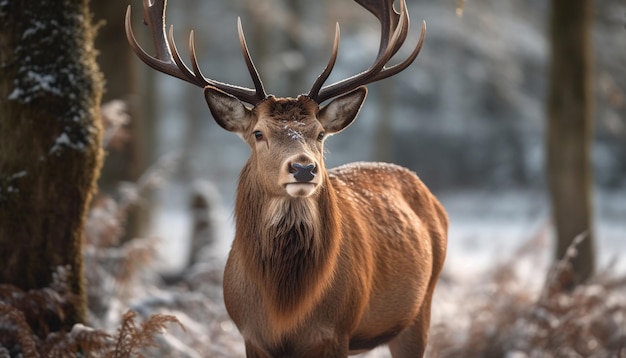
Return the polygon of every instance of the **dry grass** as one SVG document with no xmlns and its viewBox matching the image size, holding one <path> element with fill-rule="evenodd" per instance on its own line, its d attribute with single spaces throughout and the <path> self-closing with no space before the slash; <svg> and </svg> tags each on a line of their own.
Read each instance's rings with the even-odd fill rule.
<svg viewBox="0 0 626 358">
<path fill-rule="evenodd" d="M 610 268 L 599 273 L 586 284 L 569 289 L 562 284 L 570 273 L 570 259 L 577 254 L 574 243 L 567 255 L 550 269 L 546 276 L 545 282 L 538 292 L 528 288 L 515 271 L 515 259 L 507 265 L 498 265 L 491 270 L 487 280 L 469 287 L 456 298 L 457 306 L 456 312 L 440 320 L 431 330 L 429 356 L 434 357 L 611 357 L 626 357 L 626 277 L 613 277 Z M 541 254 L 532 250 L 536 246 L 531 242 L 516 253 L 517 260 L 528 260 L 529 256 Z M 459 324 L 464 318 L 467 324 Z"/>
</svg>

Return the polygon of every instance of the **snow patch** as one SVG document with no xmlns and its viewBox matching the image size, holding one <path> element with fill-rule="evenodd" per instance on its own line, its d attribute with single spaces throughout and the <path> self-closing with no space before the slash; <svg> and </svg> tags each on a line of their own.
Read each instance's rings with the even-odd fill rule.
<svg viewBox="0 0 626 358">
<path fill-rule="evenodd" d="M 59 154 L 61 148 L 71 148 L 77 150 L 82 151 L 86 149 L 85 143 L 80 142 L 73 142 L 70 138 L 67 133 L 61 133 L 57 138 L 47 154 Z"/>
<path fill-rule="evenodd" d="M 27 175 L 27 171 L 21 171 L 19 172 L 12 174 L 14 175 L 9 176 L 9 179 L 15 179 L 25 177 Z"/>
<path fill-rule="evenodd" d="M 14 185 L 13 184 L 15 180 L 21 178 L 25 177 L 28 173 L 27 171 L 20 171 L 13 174 L 5 176 L 4 177 L 0 176 L 0 198 L 1 200 L 4 193 L 9 194 L 19 193 L 20 192 L 19 188 Z"/>
<path fill-rule="evenodd" d="M 303 139 L 302 133 L 291 128 L 291 127 L 286 126 L 284 128 L 287 132 L 287 136 L 288 134 L 289 138 L 295 141 L 299 141 Z"/>
<path fill-rule="evenodd" d="M 38 21 L 34 20 L 30 28 L 26 29 L 22 35 L 22 40 L 26 40 L 29 37 L 35 34 L 39 31 L 44 30 L 46 26 L 43 22 Z"/>
<path fill-rule="evenodd" d="M 18 100 L 25 104 L 32 102 L 35 98 L 39 97 L 42 92 L 48 93 L 57 96 L 62 96 L 63 94 L 62 88 L 57 77 L 51 73 L 44 73 L 45 69 L 35 67 L 29 68 L 31 69 L 20 68 L 19 73 L 25 73 L 20 80 L 25 83 L 22 87 L 16 80 L 15 87 L 7 98 L 10 100 Z"/>
</svg>

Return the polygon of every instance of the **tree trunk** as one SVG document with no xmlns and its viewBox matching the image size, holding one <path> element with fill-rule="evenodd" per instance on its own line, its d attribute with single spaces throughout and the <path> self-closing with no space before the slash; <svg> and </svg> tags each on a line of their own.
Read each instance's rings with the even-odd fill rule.
<svg viewBox="0 0 626 358">
<path fill-rule="evenodd" d="M 594 240 L 592 220 L 592 170 L 590 160 L 590 150 L 592 135 L 592 99 L 591 76 L 592 67 L 591 48 L 591 30 L 592 4 L 591 0 L 552 0 L 550 36 L 552 58 L 548 108 L 547 165 L 554 221 L 557 233 L 556 258 L 561 259 L 574 238 L 581 233 L 587 233 L 587 237 L 577 248 L 579 253 L 572 261 L 573 271 L 572 284 L 579 283 L 590 277 L 594 270 Z"/>
<path fill-rule="evenodd" d="M 82 248 L 83 229 L 89 202 L 95 190 L 95 184 L 102 158 L 101 147 L 100 100 L 102 93 L 102 80 L 96 64 L 93 43 L 94 32 L 88 7 L 88 1 L 36 0 L 0 1 L 0 263 L 0 282 L 14 285 L 26 290 L 47 287 L 51 282 L 51 273 L 59 266 L 69 266 L 72 274 L 69 288 L 79 299 L 70 309 L 62 326 L 51 328 L 66 329 L 86 319 L 85 288 L 83 283 Z"/>
</svg>

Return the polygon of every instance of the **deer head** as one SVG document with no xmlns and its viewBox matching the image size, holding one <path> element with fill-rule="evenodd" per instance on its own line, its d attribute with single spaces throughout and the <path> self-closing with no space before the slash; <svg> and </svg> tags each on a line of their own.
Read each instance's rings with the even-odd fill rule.
<svg viewBox="0 0 626 358">
<path fill-rule="evenodd" d="M 320 109 L 319 105 L 308 96 L 302 95 L 295 98 L 276 98 L 270 95 L 251 109 L 244 106 L 237 98 L 208 85 L 205 89 L 205 96 L 210 109 L 217 123 L 226 130 L 236 133 L 252 148 L 249 164 L 255 167 L 261 188 L 271 195 L 288 195 L 294 197 L 313 195 L 323 183 L 324 177 L 319 174 L 325 172 L 323 161 L 323 142 L 327 136 L 339 132 L 348 126 L 355 118 L 365 98 L 366 90 L 362 87 L 336 99 Z"/>
<path fill-rule="evenodd" d="M 409 28 L 409 19 L 405 1 L 401 0 L 399 14 L 393 8 L 393 0 L 357 0 L 357 2 L 377 17 L 381 25 L 381 38 L 378 54 L 373 64 L 366 70 L 353 76 L 323 87 L 336 61 L 339 43 L 339 24 L 336 28 L 333 48 L 329 62 L 308 93 L 294 98 L 277 98 L 266 93 L 256 68 L 250 56 L 240 20 L 237 21 L 240 46 L 255 88 L 247 88 L 219 82 L 205 77 L 199 68 L 194 43 L 193 30 L 188 38 L 191 57 L 191 70 L 182 60 L 173 39 L 173 26 L 166 37 L 165 13 L 166 1 L 155 1 L 151 5 L 148 0 L 144 0 L 144 21 L 150 28 L 155 42 L 156 56 L 149 55 L 137 43 L 130 24 L 131 13 L 129 5 L 126 16 L 126 28 L 128 40 L 138 57 L 154 69 L 204 88 L 204 94 L 213 117 L 221 127 L 240 136 L 252 149 L 249 164 L 257 167 L 259 185 L 270 195 L 288 195 L 292 197 L 307 197 L 313 195 L 324 183 L 323 144 L 326 137 L 341 131 L 355 120 L 368 92 L 363 85 L 394 75 L 409 66 L 419 54 L 425 35 L 425 24 L 423 23 L 421 36 L 415 48 L 405 60 L 391 67 L 385 67 L 390 59 L 398 52 L 407 36 Z M 320 106 L 324 101 L 331 100 L 327 105 Z"/>
</svg>

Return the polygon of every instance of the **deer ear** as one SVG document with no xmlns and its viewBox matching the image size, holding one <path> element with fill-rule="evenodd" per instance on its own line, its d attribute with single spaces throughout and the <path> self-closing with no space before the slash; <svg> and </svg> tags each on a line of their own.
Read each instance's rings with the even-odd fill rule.
<svg viewBox="0 0 626 358">
<path fill-rule="evenodd" d="M 249 123 L 249 115 L 251 112 L 239 99 L 216 88 L 211 86 L 206 86 L 204 89 L 204 95 L 210 110 L 215 120 L 220 126 L 228 131 L 238 133 L 243 133 Z"/>
<path fill-rule="evenodd" d="M 327 133 L 331 134 L 340 132 L 351 124 L 357 116 L 363 104 L 366 97 L 367 91 L 366 87 L 361 86 L 351 92 L 334 99 L 328 104 L 320 109 L 318 115 L 318 119 Z"/>
</svg>

